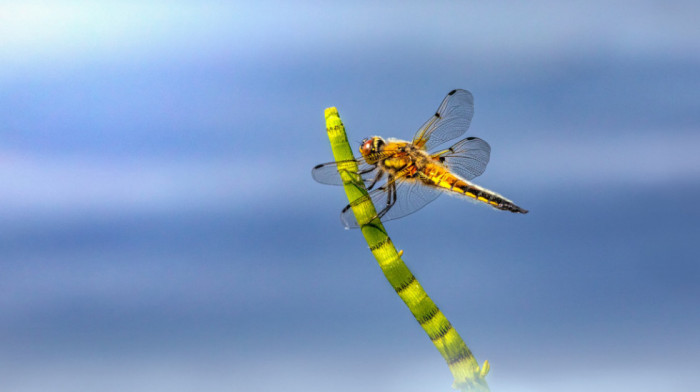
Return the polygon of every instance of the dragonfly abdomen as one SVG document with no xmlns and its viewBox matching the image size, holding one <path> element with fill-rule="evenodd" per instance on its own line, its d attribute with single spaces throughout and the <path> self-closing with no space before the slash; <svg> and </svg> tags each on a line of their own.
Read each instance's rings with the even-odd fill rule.
<svg viewBox="0 0 700 392">
<path fill-rule="evenodd" d="M 528 211 L 516 205 L 511 201 L 502 196 L 497 193 L 471 183 L 456 176 L 445 170 L 444 172 L 431 178 L 433 184 L 439 187 L 471 198 L 489 205 L 500 210 L 510 211 L 516 213 L 527 213 Z"/>
</svg>

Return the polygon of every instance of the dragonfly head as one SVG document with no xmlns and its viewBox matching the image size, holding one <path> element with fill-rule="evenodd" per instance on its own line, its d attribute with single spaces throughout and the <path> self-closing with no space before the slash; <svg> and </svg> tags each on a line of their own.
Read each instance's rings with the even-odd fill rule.
<svg viewBox="0 0 700 392">
<path fill-rule="evenodd" d="M 362 155 L 365 159 L 367 163 L 372 164 L 376 162 L 377 158 L 372 158 L 377 156 L 385 144 L 385 141 L 381 137 L 375 136 L 370 138 L 366 138 L 361 142 L 359 150 Z"/>
</svg>

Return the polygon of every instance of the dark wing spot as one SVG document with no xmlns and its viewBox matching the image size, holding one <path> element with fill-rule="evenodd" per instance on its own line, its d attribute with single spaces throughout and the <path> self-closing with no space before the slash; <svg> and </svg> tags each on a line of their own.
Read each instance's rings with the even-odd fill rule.
<svg viewBox="0 0 700 392">
<path fill-rule="evenodd" d="M 451 91 L 448 93 L 448 96 L 450 96 L 456 93 L 457 91 L 456 89 Z"/>
<path fill-rule="evenodd" d="M 317 169 L 325 165 L 323 164 L 319 164 L 315 166 L 314 169 Z"/>
<path fill-rule="evenodd" d="M 465 138 L 468 140 L 473 140 L 477 138 L 473 136 Z"/>
<path fill-rule="evenodd" d="M 438 119 L 439 118 L 442 116 L 437 112 L 436 111 L 435 115 Z"/>
</svg>

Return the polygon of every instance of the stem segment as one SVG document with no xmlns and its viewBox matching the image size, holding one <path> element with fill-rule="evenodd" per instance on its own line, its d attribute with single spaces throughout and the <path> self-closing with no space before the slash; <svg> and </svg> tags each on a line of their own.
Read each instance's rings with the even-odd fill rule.
<svg viewBox="0 0 700 392">
<path fill-rule="evenodd" d="M 489 370 L 488 360 L 484 362 L 481 368 L 471 352 L 452 325 L 427 294 L 401 258 L 402 253 L 397 251 L 379 219 L 375 218 L 377 211 L 369 198 L 368 201 L 352 207 L 353 211 L 371 251 L 388 281 L 406 305 L 446 361 L 454 377 L 453 387 L 462 391 L 477 392 L 489 392 L 485 377 Z M 355 158 L 348 142 L 344 126 L 335 107 L 325 109 L 327 131 L 335 161 L 347 161 Z M 367 190 L 357 174 L 358 168 L 355 163 L 350 162 L 341 168 L 340 174 L 344 181 L 344 188 L 351 203 L 366 194 Z"/>
</svg>

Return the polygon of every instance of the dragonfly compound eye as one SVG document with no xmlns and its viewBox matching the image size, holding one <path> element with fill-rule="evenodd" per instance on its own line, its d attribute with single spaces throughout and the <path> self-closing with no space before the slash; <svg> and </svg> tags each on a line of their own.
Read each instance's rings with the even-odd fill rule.
<svg viewBox="0 0 700 392">
<path fill-rule="evenodd" d="M 366 156 L 372 153 L 373 147 L 373 139 L 364 139 L 360 147 L 360 153 L 364 156 Z"/>
</svg>

